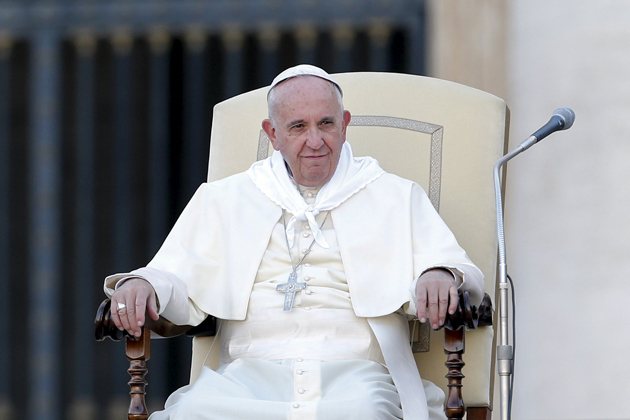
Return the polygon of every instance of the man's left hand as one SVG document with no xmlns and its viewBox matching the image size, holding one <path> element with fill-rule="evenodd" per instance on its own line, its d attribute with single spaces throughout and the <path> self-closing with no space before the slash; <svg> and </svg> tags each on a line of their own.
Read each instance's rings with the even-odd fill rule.
<svg viewBox="0 0 630 420">
<path fill-rule="evenodd" d="M 428 317 L 432 328 L 437 329 L 444 324 L 447 310 L 451 314 L 455 313 L 458 303 L 458 291 L 454 276 L 450 271 L 443 269 L 437 268 L 426 271 L 419 278 L 416 287 L 416 301 L 417 315 L 420 322 L 426 322 L 428 308 Z"/>
</svg>

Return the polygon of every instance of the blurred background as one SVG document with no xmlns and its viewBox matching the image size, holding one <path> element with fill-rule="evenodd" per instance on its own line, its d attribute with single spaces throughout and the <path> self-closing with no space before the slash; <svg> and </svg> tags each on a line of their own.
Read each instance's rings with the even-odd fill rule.
<svg viewBox="0 0 630 420">
<path fill-rule="evenodd" d="M 515 282 L 517 306 L 517 340 L 513 419 L 629 419 L 630 407 L 622 402 L 629 393 L 630 362 L 624 356 L 630 340 L 626 319 L 630 289 L 629 233 L 630 177 L 630 2 L 621 0 L 71 0 L 0 1 L 0 320 L 0 419 L 124 419 L 128 403 L 127 366 L 122 343 L 93 341 L 93 318 L 102 297 L 102 279 L 108 274 L 132 269 L 147 262 L 198 185 L 205 180 L 213 104 L 236 94 L 267 85 L 282 69 L 302 62 L 318 65 L 330 72 L 385 71 L 427 75 L 447 79 L 485 90 L 506 100 L 512 112 L 511 149 L 546 122 L 557 107 L 572 107 L 577 116 L 573 129 L 554 135 L 509 164 L 505 211 L 508 269 Z M 190 343 L 187 338 L 153 342 L 147 401 L 152 410 L 161 406 L 170 392 L 188 382 Z"/>
</svg>

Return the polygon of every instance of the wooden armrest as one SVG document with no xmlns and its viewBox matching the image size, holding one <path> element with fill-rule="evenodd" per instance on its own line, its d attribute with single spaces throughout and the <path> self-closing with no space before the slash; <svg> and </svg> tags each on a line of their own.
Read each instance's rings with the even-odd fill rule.
<svg viewBox="0 0 630 420">
<path fill-rule="evenodd" d="M 200 325 L 193 327 L 186 325 L 177 325 L 162 317 L 155 321 L 146 315 L 145 328 L 163 337 L 168 338 L 179 336 L 185 333 L 190 336 L 212 336 L 216 334 L 216 317 L 209 316 Z M 125 338 L 136 339 L 127 332 L 118 330 L 111 318 L 111 303 L 110 299 L 106 299 L 99 306 L 95 320 L 95 338 L 99 341 L 109 338 L 115 341 L 119 341 Z"/>
<path fill-rule="evenodd" d="M 447 314 L 444 325 L 444 328 L 451 330 L 458 330 L 465 326 L 468 330 L 492 325 L 492 303 L 488 293 L 484 294 L 482 301 L 478 307 L 470 304 L 470 297 L 467 291 L 459 291 L 459 301 L 458 306 L 454 314 Z"/>
</svg>

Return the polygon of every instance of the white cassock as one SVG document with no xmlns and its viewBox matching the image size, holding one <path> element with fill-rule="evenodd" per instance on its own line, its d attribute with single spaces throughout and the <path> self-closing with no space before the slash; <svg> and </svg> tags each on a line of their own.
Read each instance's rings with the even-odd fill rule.
<svg viewBox="0 0 630 420">
<path fill-rule="evenodd" d="M 179 419 L 374 419 L 443 419 L 443 392 L 433 384 L 420 380 L 409 348 L 406 315 L 415 313 L 412 296 L 414 281 L 423 271 L 435 266 L 450 267 L 463 277 L 463 284 L 478 301 L 483 292 L 483 279 L 434 210 L 420 186 L 374 168 L 365 183 L 329 211 L 293 218 L 300 211 L 267 195 L 255 176 L 242 174 L 200 188 L 158 253 L 147 267 L 131 272 L 149 280 L 157 291 L 161 315 L 176 323 L 196 325 L 209 313 L 221 319 L 221 367 L 215 372 L 205 367 L 196 382 L 175 392 L 169 399 L 165 411 L 153 414 L 152 420 Z M 292 268 L 287 245 L 290 241 L 292 264 L 297 264 L 315 237 L 319 238 L 297 270 L 298 280 L 308 286 L 296 294 L 292 311 L 282 311 L 285 295 L 275 289 L 286 281 Z M 303 189 L 300 198 L 311 210 L 319 197 L 317 190 Z M 291 231 L 285 231 L 279 204 L 294 211 L 285 215 Z M 111 286 L 126 274 L 106 278 L 106 288 L 111 294 Z M 350 155 L 344 168 L 363 163 Z"/>
</svg>

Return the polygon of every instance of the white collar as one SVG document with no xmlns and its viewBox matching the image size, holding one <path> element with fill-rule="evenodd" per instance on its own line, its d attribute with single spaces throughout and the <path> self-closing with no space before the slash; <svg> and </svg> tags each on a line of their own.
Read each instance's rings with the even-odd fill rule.
<svg viewBox="0 0 630 420">
<path fill-rule="evenodd" d="M 255 163 L 248 169 L 247 173 L 255 184 L 268 198 L 293 215 L 287 225 L 286 233 L 290 248 L 293 247 L 296 221 L 308 221 L 317 243 L 324 248 L 330 248 L 327 243 L 315 218 L 321 211 L 332 210 L 384 173 L 376 160 L 370 157 L 354 158 L 350 144 L 345 142 L 342 149 L 338 165 L 332 178 L 322 187 L 317 196 L 314 204 L 308 205 L 289 176 L 283 157 L 279 151 L 275 151 L 271 157 Z"/>
</svg>

